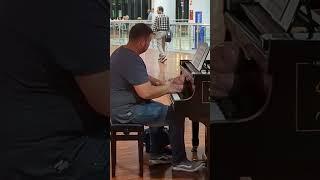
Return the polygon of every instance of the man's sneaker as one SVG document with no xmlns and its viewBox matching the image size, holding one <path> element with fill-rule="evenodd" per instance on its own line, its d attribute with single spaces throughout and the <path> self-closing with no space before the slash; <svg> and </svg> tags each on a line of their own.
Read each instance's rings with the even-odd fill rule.
<svg viewBox="0 0 320 180">
<path fill-rule="evenodd" d="M 194 172 L 195 172 L 202 169 L 204 167 L 204 163 L 199 161 L 193 161 L 185 160 L 178 164 L 174 165 L 173 166 L 173 170 L 177 171 Z"/>
<path fill-rule="evenodd" d="M 168 59 L 165 57 L 159 62 L 163 63 Z"/>
<path fill-rule="evenodd" d="M 152 165 L 166 164 L 170 164 L 172 161 L 172 156 L 166 155 L 151 155 L 149 161 L 149 165 L 153 166 Z"/>
</svg>

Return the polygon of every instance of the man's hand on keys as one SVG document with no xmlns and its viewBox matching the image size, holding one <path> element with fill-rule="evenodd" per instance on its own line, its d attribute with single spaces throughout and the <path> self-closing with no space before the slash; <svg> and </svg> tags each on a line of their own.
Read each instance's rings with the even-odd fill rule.
<svg viewBox="0 0 320 180">
<path fill-rule="evenodd" d="M 183 85 L 185 80 L 185 76 L 183 75 L 181 75 L 175 78 L 169 79 L 169 82 L 171 82 L 178 85 Z"/>
<path fill-rule="evenodd" d="M 181 84 L 177 84 L 172 81 L 170 81 L 169 84 L 169 93 L 173 94 L 172 93 L 182 92 L 183 88 L 183 83 Z"/>
</svg>

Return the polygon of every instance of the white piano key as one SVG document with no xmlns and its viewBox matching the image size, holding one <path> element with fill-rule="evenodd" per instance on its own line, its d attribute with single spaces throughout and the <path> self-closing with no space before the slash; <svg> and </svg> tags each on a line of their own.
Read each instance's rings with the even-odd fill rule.
<svg viewBox="0 0 320 180">
<path fill-rule="evenodd" d="M 172 95 L 172 96 L 175 101 L 180 100 L 181 100 L 179 95 L 175 93 L 173 94 Z"/>
</svg>

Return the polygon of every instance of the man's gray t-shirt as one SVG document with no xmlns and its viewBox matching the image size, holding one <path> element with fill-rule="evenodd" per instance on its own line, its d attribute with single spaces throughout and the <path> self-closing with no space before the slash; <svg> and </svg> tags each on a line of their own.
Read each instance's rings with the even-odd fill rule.
<svg viewBox="0 0 320 180">
<path fill-rule="evenodd" d="M 121 123 L 128 123 L 134 116 L 131 109 L 135 104 L 139 104 L 146 101 L 139 97 L 136 93 L 133 86 L 143 84 L 149 81 L 146 67 L 141 57 L 131 50 L 124 47 L 119 47 L 111 56 L 110 64 L 111 72 L 111 116 L 113 121 L 117 121 Z"/>
</svg>

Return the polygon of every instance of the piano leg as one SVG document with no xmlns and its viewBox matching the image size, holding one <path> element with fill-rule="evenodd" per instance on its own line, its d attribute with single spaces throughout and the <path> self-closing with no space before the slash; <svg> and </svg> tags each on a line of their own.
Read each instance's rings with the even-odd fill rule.
<svg viewBox="0 0 320 180">
<path fill-rule="evenodd" d="M 212 179 L 212 174 L 210 173 L 211 169 L 211 154 L 210 156 L 211 150 L 211 143 L 210 145 L 211 139 L 211 135 L 210 126 L 212 125 L 208 125 L 207 127 L 206 125 L 205 141 L 205 150 L 206 158 L 207 174 L 208 172 L 207 176 L 209 180 Z"/>
<path fill-rule="evenodd" d="M 192 147 L 192 152 L 197 152 L 197 149 L 199 145 L 199 122 L 192 122 L 192 143 L 193 149 Z"/>
<path fill-rule="evenodd" d="M 197 149 L 199 145 L 199 122 L 192 122 L 192 145 L 193 147 L 191 151 L 192 153 L 192 160 L 196 161 L 196 160 L 200 159 L 198 158 Z"/>
</svg>

